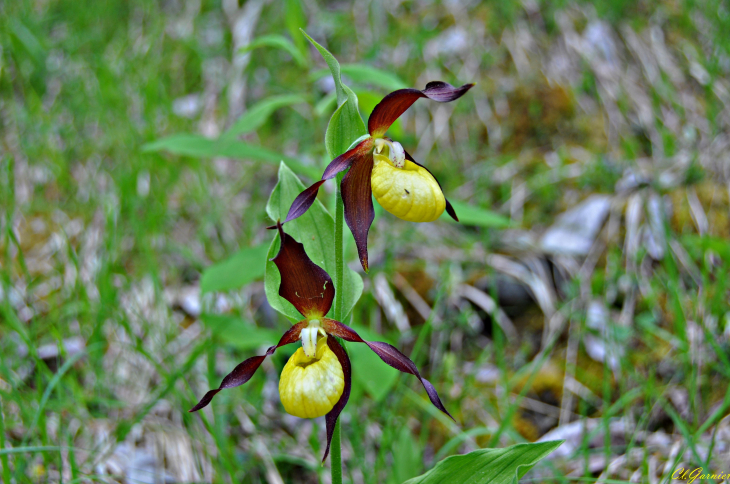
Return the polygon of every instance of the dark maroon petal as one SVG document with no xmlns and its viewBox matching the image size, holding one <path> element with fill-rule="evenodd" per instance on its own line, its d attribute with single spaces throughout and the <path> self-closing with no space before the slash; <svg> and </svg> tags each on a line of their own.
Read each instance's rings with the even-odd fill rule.
<svg viewBox="0 0 730 484">
<path fill-rule="evenodd" d="M 337 357 L 342 368 L 344 376 L 344 388 L 341 397 L 332 409 L 326 416 L 327 446 L 322 461 L 323 463 L 329 454 L 331 441 L 337 420 L 341 412 L 348 402 L 351 390 L 351 364 L 348 355 L 336 339 L 329 335 L 327 341 L 329 347 Z"/>
<path fill-rule="evenodd" d="M 284 223 L 288 222 L 297 218 L 304 214 L 309 209 L 316 199 L 319 188 L 324 183 L 324 179 L 315 183 L 300 193 L 293 202 L 290 208 Z"/>
<path fill-rule="evenodd" d="M 430 99 L 441 103 L 454 101 L 461 97 L 475 85 L 472 83 L 463 85 L 459 87 L 455 87 L 445 82 L 439 81 L 433 81 L 428 83 L 423 91 L 423 94 Z"/>
<path fill-rule="evenodd" d="M 453 207 L 448 200 L 448 199 L 445 198 L 446 208 L 445 208 L 447 213 L 454 221 L 459 222 L 459 220 Z"/>
<path fill-rule="evenodd" d="M 423 92 L 416 89 L 411 88 L 405 89 L 397 90 L 386 95 L 374 109 L 368 120 L 368 131 L 370 135 L 376 138 L 382 137 L 389 128 L 415 101 L 424 96 Z"/>
<path fill-rule="evenodd" d="M 438 81 L 428 83 L 423 91 L 415 89 L 403 89 L 392 92 L 385 96 L 381 102 L 375 107 L 368 120 L 368 132 L 375 138 L 382 137 L 389 128 L 417 99 L 425 97 L 438 102 L 449 102 L 458 99 L 470 89 L 475 84 L 467 84 L 457 88 L 447 83 Z"/>
<path fill-rule="evenodd" d="M 373 138 L 366 138 L 353 148 L 331 161 L 325 170 L 322 176 L 322 180 L 327 180 L 333 178 L 339 173 L 350 167 L 353 163 L 364 155 L 369 154 L 373 146 Z"/>
<path fill-rule="evenodd" d="M 250 358 L 237 365 L 223 380 L 218 389 L 214 389 L 207 392 L 197 405 L 196 405 L 188 412 L 195 412 L 207 406 L 211 401 L 215 395 L 223 389 L 237 387 L 249 381 L 266 357 L 272 355 L 278 347 L 296 342 L 300 337 L 301 329 L 308 323 L 300 322 L 293 326 L 285 332 L 277 345 L 270 347 L 264 355 Z"/>
<path fill-rule="evenodd" d="M 345 220 L 354 237 L 362 267 L 367 273 L 368 265 L 367 240 L 369 229 L 374 219 L 374 209 L 372 200 L 371 179 L 371 174 L 373 167 L 373 156 L 363 156 L 347 173 L 341 182 L 341 192 L 344 205 L 344 212 Z"/>
<path fill-rule="evenodd" d="M 328 318 L 323 318 L 321 321 L 323 327 L 326 333 L 336 336 L 350 342 L 359 342 L 364 343 L 365 341 L 360 337 L 358 333 L 348 326 L 338 321 Z"/>
<path fill-rule="evenodd" d="M 445 408 L 432 384 L 421 376 L 416 366 L 412 361 L 393 346 L 387 343 L 381 342 L 369 342 L 364 340 L 351 328 L 337 321 L 327 318 L 323 319 L 323 327 L 327 333 L 351 342 L 360 342 L 364 343 L 382 359 L 388 365 L 402 372 L 411 374 L 415 376 L 420 380 L 426 391 L 432 404 L 437 408 L 454 420 L 450 414 Z"/>
<path fill-rule="evenodd" d="M 332 160 L 325 170 L 320 181 L 315 183 L 303 191 L 295 198 L 283 223 L 288 222 L 297 218 L 304 214 L 309 209 L 316 199 L 319 188 L 325 181 L 334 177 L 339 173 L 349 168 L 356 161 L 361 157 L 369 153 L 372 148 L 373 138 L 367 138 L 352 149 Z M 266 228 L 272 229 L 277 227 L 274 225 Z"/>
<path fill-rule="evenodd" d="M 365 342 L 385 363 L 402 372 L 409 373 L 415 376 L 420 380 L 426 391 L 432 404 L 437 408 L 454 420 L 450 414 L 445 408 L 432 384 L 427 380 L 422 378 L 417 368 L 413 362 L 393 346 L 389 344 L 381 342 Z"/>
<path fill-rule="evenodd" d="M 327 272 L 312 262 L 306 253 L 302 244 L 298 242 L 284 232 L 280 223 L 277 224 L 281 242 L 280 249 L 277 255 L 272 260 L 278 267 L 281 277 L 281 283 L 279 289 L 279 295 L 288 301 L 303 315 L 307 318 L 322 318 L 331 308 L 335 293 L 333 282 Z"/>
<path fill-rule="evenodd" d="M 442 186 L 438 180 L 428 168 L 414 160 L 408 152 L 404 150 L 406 159 L 423 168 L 431 174 L 434 178 L 442 191 L 443 192 Z M 459 220 L 456 214 L 454 209 L 448 200 L 445 197 L 446 211 L 457 223 Z"/>
<path fill-rule="evenodd" d="M 421 377 L 420 380 L 426 391 L 432 404 L 448 416 L 455 422 L 456 422 L 454 418 L 445 408 L 436 390 L 432 384 L 426 379 Z"/>
</svg>

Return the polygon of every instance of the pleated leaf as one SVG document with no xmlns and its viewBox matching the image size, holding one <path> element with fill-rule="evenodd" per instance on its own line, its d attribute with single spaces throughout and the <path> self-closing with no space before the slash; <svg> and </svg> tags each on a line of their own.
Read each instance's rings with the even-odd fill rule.
<svg viewBox="0 0 730 484">
<path fill-rule="evenodd" d="M 461 202 L 450 200 L 458 218 L 460 224 L 465 225 L 492 228 L 504 228 L 508 227 L 512 224 L 510 219 L 498 213 Z M 445 212 L 441 218 L 445 220 L 450 221 L 449 215 Z"/>
<path fill-rule="evenodd" d="M 517 482 L 533 467 L 542 459 L 559 447 L 564 441 L 544 442 L 520 444 L 501 449 L 480 449 L 467 454 L 448 457 L 437 463 L 435 467 L 421 476 L 408 480 L 403 484 L 512 484 Z"/>
<path fill-rule="evenodd" d="M 188 133 L 181 133 L 162 138 L 142 146 L 142 152 L 155 152 L 164 151 L 174 154 L 187 156 L 195 158 L 204 158 L 223 157 L 250 160 L 271 164 L 277 164 L 281 161 L 285 161 L 300 172 L 314 178 L 319 177 L 320 171 L 315 167 L 305 165 L 293 158 L 273 151 L 269 149 L 233 139 L 210 139 L 200 135 Z"/>
<path fill-rule="evenodd" d="M 224 139 L 231 139 L 246 133 L 253 132 L 265 123 L 277 109 L 307 102 L 307 100 L 304 96 L 297 94 L 284 94 L 286 95 L 270 96 L 250 106 L 245 113 L 241 115 L 225 133 L 220 137 Z"/>
<path fill-rule="evenodd" d="M 298 47 L 293 44 L 291 40 L 281 35 L 275 34 L 271 34 L 258 37 L 250 43 L 238 50 L 241 54 L 262 47 L 270 47 L 282 50 L 290 54 L 295 61 L 302 67 L 306 67 L 307 63 L 307 60 Z"/>
<path fill-rule="evenodd" d="M 247 247 L 240 250 L 228 258 L 205 269 L 202 275 L 200 287 L 202 293 L 239 289 L 250 282 L 261 279 L 264 275 L 265 262 L 264 258 L 268 253 L 268 243 L 252 247 Z"/>
<path fill-rule="evenodd" d="M 352 142 L 366 133 L 365 125 L 359 113 L 357 96 L 349 87 L 342 83 L 341 76 L 342 69 L 336 58 L 326 49 L 302 31 L 305 36 L 320 53 L 330 69 L 334 81 L 337 98 L 338 108 L 333 115 L 328 126 L 325 138 L 325 143 L 329 158 L 333 159 L 346 151 Z"/>
<path fill-rule="evenodd" d="M 287 222 L 284 226 L 286 233 L 302 244 L 309 258 L 332 277 L 335 273 L 334 246 L 334 220 L 319 200 L 315 200 L 309 210 L 297 219 Z M 296 175 L 282 162 L 279 171 L 278 183 L 272 192 L 266 208 L 271 221 L 284 220 L 294 200 L 305 187 Z M 264 279 L 267 298 L 272 307 L 293 321 L 303 320 L 301 314 L 292 305 L 278 294 L 282 276 L 273 261 L 267 260 Z M 348 315 L 361 295 L 363 287 L 362 279 L 357 273 L 346 267 L 345 274 L 343 303 L 344 307 L 343 315 Z M 270 247 L 267 259 L 273 259 L 277 254 L 281 243 L 277 233 Z"/>
</svg>

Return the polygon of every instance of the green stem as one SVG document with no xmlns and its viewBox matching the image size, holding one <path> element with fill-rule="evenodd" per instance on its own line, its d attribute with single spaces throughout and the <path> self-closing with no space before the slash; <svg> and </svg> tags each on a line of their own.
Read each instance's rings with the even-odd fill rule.
<svg viewBox="0 0 730 484">
<path fill-rule="evenodd" d="M 335 257 L 335 295 L 334 316 L 336 320 L 341 321 L 345 315 L 343 310 L 344 296 L 344 264 L 343 243 L 344 221 L 344 204 L 342 199 L 340 186 L 344 174 L 341 173 L 337 175 L 336 182 L 337 187 L 336 191 L 335 212 L 335 233 L 334 237 Z"/>
<path fill-rule="evenodd" d="M 340 185 L 344 174 L 337 174 L 336 184 L 337 188 L 335 198 L 335 232 L 334 236 L 335 258 L 335 295 L 334 318 L 341 322 L 345 315 L 343 306 L 344 300 L 344 276 L 345 272 L 343 246 L 344 218 L 344 204 L 342 200 Z M 330 450 L 331 472 L 331 478 L 332 484 L 342 484 L 341 434 L 340 421 L 339 418 L 335 425 Z"/>
<path fill-rule="evenodd" d="M 338 418 L 334 431 L 331 443 L 331 450 L 330 454 L 331 464 L 331 478 L 332 484 L 342 484 L 342 470 L 341 447 L 341 436 L 340 421 Z"/>
</svg>

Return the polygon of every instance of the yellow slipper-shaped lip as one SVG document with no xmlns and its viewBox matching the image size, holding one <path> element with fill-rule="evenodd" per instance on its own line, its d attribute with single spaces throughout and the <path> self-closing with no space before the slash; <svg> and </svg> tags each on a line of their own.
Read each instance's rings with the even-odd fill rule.
<svg viewBox="0 0 730 484">
<path fill-rule="evenodd" d="M 303 348 L 299 348 L 288 361 L 282 371 L 279 384 L 280 399 L 287 413 L 302 418 L 316 418 L 327 414 L 339 400 L 344 390 L 344 373 L 337 357 L 326 343 L 326 337 L 322 337 L 317 343 L 316 357 L 311 358 L 306 355 Z"/>
<path fill-rule="evenodd" d="M 413 222 L 430 222 L 438 219 L 445 209 L 445 199 L 442 191 L 437 181 L 426 169 L 406 159 L 402 168 L 397 168 L 388 157 L 380 154 L 374 154 L 374 167 L 371 174 L 371 183 L 372 191 L 377 201 L 385 210 L 402 219 Z"/>
</svg>

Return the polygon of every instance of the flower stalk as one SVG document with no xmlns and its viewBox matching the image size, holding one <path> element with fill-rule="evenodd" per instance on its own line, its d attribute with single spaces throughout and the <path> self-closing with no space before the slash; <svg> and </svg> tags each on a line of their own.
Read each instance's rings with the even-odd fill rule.
<svg viewBox="0 0 730 484">
<path fill-rule="evenodd" d="M 335 292 L 334 319 L 340 321 L 346 316 L 343 311 L 344 301 L 344 276 L 345 272 L 344 255 L 344 245 L 343 241 L 344 233 L 344 203 L 342 198 L 340 185 L 344 174 L 340 172 L 337 176 L 337 187 L 335 197 L 335 228 L 334 232 L 335 262 Z"/>
<path fill-rule="evenodd" d="M 343 314 L 344 288 L 344 245 L 343 241 L 344 231 L 344 204 L 342 199 L 340 186 L 344 174 L 340 172 L 337 176 L 337 187 L 335 197 L 335 228 L 334 232 L 335 262 L 335 293 L 334 316 L 336 320 L 341 321 L 345 315 Z M 342 484 L 341 434 L 341 424 L 339 418 L 335 425 L 330 449 L 331 476 L 332 484 Z"/>
<path fill-rule="evenodd" d="M 331 460 L 331 478 L 332 484 L 342 484 L 342 470 L 341 447 L 341 434 L 340 421 L 338 420 L 335 426 L 331 444 L 330 458 Z"/>
</svg>

